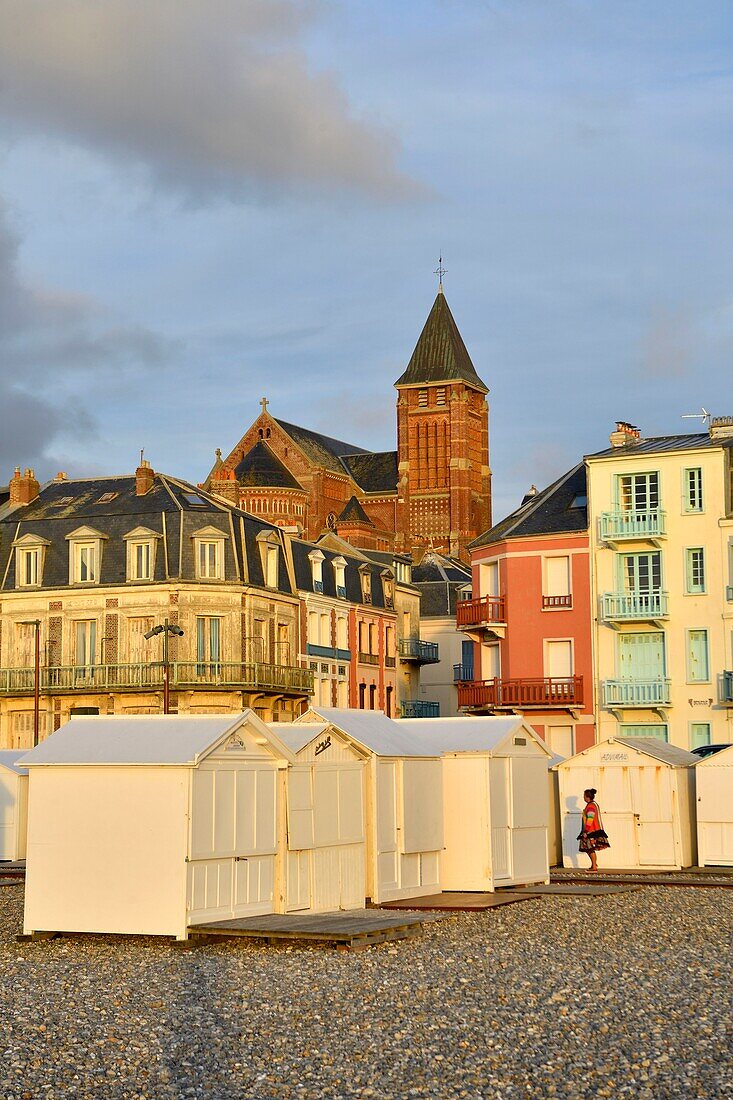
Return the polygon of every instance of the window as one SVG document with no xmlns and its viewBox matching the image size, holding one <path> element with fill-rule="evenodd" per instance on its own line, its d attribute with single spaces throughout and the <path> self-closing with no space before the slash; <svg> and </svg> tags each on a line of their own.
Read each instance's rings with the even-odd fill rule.
<svg viewBox="0 0 733 1100">
<path fill-rule="evenodd" d="M 36 547 L 18 548 L 16 557 L 17 567 L 16 587 L 28 587 L 37 586 L 41 583 L 42 567 L 42 558 L 43 550 L 41 546 Z"/>
<path fill-rule="evenodd" d="M 544 581 L 543 608 L 567 608 L 572 606 L 572 602 L 570 586 L 570 556 L 552 556 L 544 559 L 544 570 L 545 574 Z"/>
<path fill-rule="evenodd" d="M 711 727 L 710 723 L 704 722 L 692 722 L 689 726 L 689 738 L 690 750 L 702 746 L 711 744 Z"/>
<path fill-rule="evenodd" d="M 479 569 L 480 575 L 479 580 L 481 597 L 497 597 L 499 594 L 499 565 L 498 560 L 487 563 L 481 563 Z"/>
<path fill-rule="evenodd" d="M 376 685 L 373 684 L 369 686 L 369 709 L 374 710 L 376 706 Z"/>
<path fill-rule="evenodd" d="M 659 552 L 643 554 L 624 554 L 618 556 L 619 582 L 619 587 L 625 594 L 633 594 L 657 592 L 661 589 L 661 556 Z"/>
<path fill-rule="evenodd" d="M 156 660 L 160 650 L 150 648 L 156 645 L 160 646 L 159 639 L 147 639 L 143 636 L 153 627 L 154 621 L 152 617 L 135 617 L 128 620 L 128 638 L 129 660 L 131 664 L 146 664 L 152 660 Z"/>
<path fill-rule="evenodd" d="M 418 407 L 427 407 L 428 403 L 428 390 L 418 390 Z"/>
<path fill-rule="evenodd" d="M 346 617 L 342 615 L 337 617 L 336 624 L 337 648 L 343 650 L 348 650 L 348 622 Z"/>
<path fill-rule="evenodd" d="M 545 645 L 545 675 L 551 678 L 570 678 L 573 674 L 573 645 L 571 640 L 546 640 Z"/>
<path fill-rule="evenodd" d="M 361 567 L 360 569 L 362 590 L 362 600 L 364 604 L 372 604 L 372 577 L 368 567 Z"/>
<path fill-rule="evenodd" d="M 698 594 L 705 593 L 705 571 L 704 548 L 690 548 L 686 550 L 686 592 L 689 594 Z"/>
<path fill-rule="evenodd" d="M 383 575 L 383 583 L 384 605 L 386 609 L 393 609 L 394 605 L 394 581 L 391 575 Z"/>
<path fill-rule="evenodd" d="M 547 742 L 552 752 L 565 758 L 574 755 L 574 728 L 572 724 L 547 727 L 546 733 Z"/>
<path fill-rule="evenodd" d="M 617 489 L 618 505 L 621 511 L 644 512 L 658 509 L 660 504 L 659 485 L 659 476 L 658 471 L 644 474 L 622 475 L 617 478 Z"/>
<path fill-rule="evenodd" d="M 97 500 L 96 504 L 101 504 L 108 503 L 117 498 L 119 494 L 116 492 L 106 492 Z"/>
<path fill-rule="evenodd" d="M 199 616 L 196 621 L 197 633 L 197 677 L 205 677 L 220 674 L 218 663 L 221 659 L 221 648 L 220 644 L 221 632 L 221 621 L 219 617 Z"/>
<path fill-rule="evenodd" d="M 204 507 L 209 507 L 209 503 L 196 493 L 184 492 L 183 496 L 185 500 L 190 506 L 199 508 Z"/>
<path fill-rule="evenodd" d="M 277 588 L 279 581 L 279 552 L 280 542 L 278 536 L 273 530 L 259 532 L 256 538 L 260 551 L 264 585 L 271 588 Z"/>
<path fill-rule="evenodd" d="M 198 576 L 203 579 L 221 579 L 221 561 L 220 548 L 221 544 L 217 541 L 207 541 L 201 540 L 198 544 L 197 565 L 198 563 Z"/>
<path fill-rule="evenodd" d="M 35 623 L 31 622 L 22 622 L 16 624 L 16 658 L 19 667 L 26 668 L 30 668 L 34 666 L 35 660 L 35 652 L 36 630 Z"/>
<path fill-rule="evenodd" d="M 311 565 L 313 589 L 316 592 L 323 593 L 323 580 L 322 571 L 324 556 L 322 552 L 318 550 L 313 550 L 308 555 Z"/>
<path fill-rule="evenodd" d="M 687 683 L 709 682 L 709 672 L 708 635 L 707 630 L 688 630 L 687 635 Z"/>
<path fill-rule="evenodd" d="M 362 683 L 359 686 L 359 709 L 365 709 L 366 684 Z"/>
<path fill-rule="evenodd" d="M 95 583 L 99 580 L 97 553 L 97 543 L 75 543 L 74 548 L 74 569 L 73 580 L 78 583 Z"/>
<path fill-rule="evenodd" d="M 333 565 L 336 594 L 339 598 L 345 599 L 347 594 L 346 589 L 346 581 L 345 576 L 346 562 L 343 557 L 333 558 L 332 566 Z"/>
<path fill-rule="evenodd" d="M 683 510 L 686 512 L 702 512 L 703 506 L 702 469 L 698 468 L 688 468 L 683 471 Z"/>
<path fill-rule="evenodd" d="M 152 579 L 153 546 L 150 542 L 129 543 L 128 552 L 128 579 L 139 581 Z"/>
<path fill-rule="evenodd" d="M 80 620 L 75 623 L 75 638 L 74 665 L 80 668 L 87 668 L 96 664 L 97 625 L 96 620 Z"/>
<path fill-rule="evenodd" d="M 312 644 L 319 644 L 319 617 L 317 612 L 313 611 L 308 611 L 308 641 Z"/>
<path fill-rule="evenodd" d="M 319 644 L 324 647 L 331 647 L 331 618 L 329 613 L 320 613 Z"/>
<path fill-rule="evenodd" d="M 649 723 L 647 724 L 621 724 L 619 728 L 622 737 L 634 737 L 655 738 L 664 741 L 668 741 L 668 728 L 666 724 L 662 723 Z"/>
<path fill-rule="evenodd" d="M 395 559 L 395 572 L 398 583 L 411 583 L 411 567 L 409 563 Z"/>
<path fill-rule="evenodd" d="M 386 706 L 385 708 L 387 717 L 393 717 L 393 686 L 387 686 L 385 694 L 386 700 Z"/>
<path fill-rule="evenodd" d="M 276 663 L 283 665 L 290 665 L 290 637 L 289 628 L 287 623 L 278 623 L 277 628 L 276 657 Z"/>
</svg>

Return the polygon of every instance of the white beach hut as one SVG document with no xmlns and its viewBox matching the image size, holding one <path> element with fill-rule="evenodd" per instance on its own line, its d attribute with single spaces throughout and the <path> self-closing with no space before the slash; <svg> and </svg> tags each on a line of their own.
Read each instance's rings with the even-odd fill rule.
<svg viewBox="0 0 733 1100">
<path fill-rule="evenodd" d="M 549 881 L 548 846 L 548 763 L 553 753 L 524 719 L 514 717 L 401 719 L 398 726 L 424 751 L 441 754 L 443 761 L 444 848 L 441 857 L 441 886 L 444 891 L 492 891 L 499 887 Z"/>
<path fill-rule="evenodd" d="M 611 847 L 607 854 L 602 853 L 600 863 L 618 869 L 677 869 L 694 865 L 696 856 L 695 815 L 695 755 L 655 738 L 630 737 L 610 739 L 590 747 L 558 764 L 563 840 L 563 859 L 565 867 L 587 867 L 587 857 L 578 851 L 584 789 L 595 788 L 603 822 Z"/>
<path fill-rule="evenodd" d="M 313 744 L 328 735 L 334 745 L 347 744 L 358 750 L 367 761 L 365 780 L 367 855 L 366 895 L 374 904 L 431 894 L 440 890 L 440 854 L 443 844 L 442 767 L 438 754 L 428 752 L 402 730 L 402 725 L 378 711 L 315 707 L 300 717 L 292 726 L 293 736 L 310 738 L 305 744 Z M 292 749 L 295 743 L 282 735 Z"/>
<path fill-rule="evenodd" d="M 366 894 L 366 870 L 364 792 L 365 753 L 333 733 L 327 722 L 311 726 L 298 726 L 293 723 L 269 723 L 269 727 L 295 755 L 296 763 L 286 772 L 286 833 L 285 912 L 308 910 L 318 912 L 363 908 Z"/>
<path fill-rule="evenodd" d="M 76 717 L 21 759 L 29 770 L 29 817 L 24 932 L 51 931 L 156 934 L 185 939 L 190 924 L 274 912 L 284 891 L 278 882 L 278 811 L 283 799 L 284 771 L 294 758 L 291 753 L 251 710 L 237 715 Z"/>
<path fill-rule="evenodd" d="M 27 750 L 2 750 L 0 754 L 0 861 L 12 861 L 26 859 L 28 769 L 18 764 L 18 760 L 26 754 Z"/>
<path fill-rule="evenodd" d="M 700 866 L 733 866 L 733 745 L 699 761 L 695 767 L 697 798 L 697 822 L 698 858 Z"/>
</svg>

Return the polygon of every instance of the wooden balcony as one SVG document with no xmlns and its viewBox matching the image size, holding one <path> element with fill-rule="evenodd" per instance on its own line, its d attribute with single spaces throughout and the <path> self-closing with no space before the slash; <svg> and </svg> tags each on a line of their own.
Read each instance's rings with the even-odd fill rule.
<svg viewBox="0 0 733 1100">
<path fill-rule="evenodd" d="M 506 625 L 506 613 L 505 600 L 503 596 L 488 596 L 459 601 L 456 608 L 456 622 L 459 630 L 467 631 L 485 630 L 495 633 Z"/>
<path fill-rule="evenodd" d="M 412 700 L 402 702 L 401 707 L 401 718 L 435 718 L 439 717 L 439 703 L 437 702 L 422 700 Z"/>
<path fill-rule="evenodd" d="M 190 689 L 198 688 L 240 690 L 257 690 L 296 695 L 310 695 L 313 691 L 313 672 L 300 667 L 256 662 L 194 662 L 170 662 L 170 684 L 171 688 Z M 40 671 L 40 694 L 56 694 L 68 692 L 102 692 L 160 690 L 163 684 L 163 662 L 128 664 L 42 667 Z M 33 668 L 0 668 L 0 695 L 33 694 L 35 673 Z"/>
<path fill-rule="evenodd" d="M 656 622 L 668 618 L 668 594 L 660 590 L 651 590 L 647 592 L 624 593 L 620 592 L 604 593 L 601 597 L 601 618 L 608 623 L 636 621 L 649 621 Z"/>
<path fill-rule="evenodd" d="M 630 541 L 655 541 L 666 536 L 666 513 L 658 508 L 640 511 L 632 510 L 627 511 L 619 510 L 601 514 L 599 521 L 599 536 L 602 541 L 611 544 Z"/>
<path fill-rule="evenodd" d="M 601 683 L 602 703 L 603 707 L 652 708 L 671 705 L 671 681 L 665 678 L 650 680 L 606 680 Z"/>
<path fill-rule="evenodd" d="M 561 610 L 572 609 L 573 603 L 573 599 L 571 594 L 563 595 L 542 595 L 542 610 Z"/>
<path fill-rule="evenodd" d="M 482 681 L 457 682 L 458 706 L 473 709 L 517 709 L 574 708 L 583 706 L 583 676 L 568 677 L 528 678 L 498 678 Z"/>
<path fill-rule="evenodd" d="M 429 643 L 416 638 L 406 638 L 399 641 L 399 655 L 401 660 L 412 662 L 419 665 L 435 663 L 439 663 L 439 648 L 437 643 Z"/>
<path fill-rule="evenodd" d="M 379 655 L 359 651 L 358 658 L 359 663 L 371 665 L 375 666 L 379 664 Z"/>
</svg>

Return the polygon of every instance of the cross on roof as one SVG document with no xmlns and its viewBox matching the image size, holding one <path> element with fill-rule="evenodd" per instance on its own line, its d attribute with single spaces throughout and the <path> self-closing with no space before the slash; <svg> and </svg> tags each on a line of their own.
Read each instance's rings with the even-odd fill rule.
<svg viewBox="0 0 733 1100">
<path fill-rule="evenodd" d="M 262 413 L 266 413 L 269 402 L 267 398 L 263 397 L 260 401 L 260 404 L 262 408 Z"/>
<path fill-rule="evenodd" d="M 439 257 L 439 264 L 438 268 L 433 272 L 438 275 L 439 281 L 439 291 L 442 292 L 443 277 L 447 270 L 443 267 L 442 260 L 442 251 Z"/>
</svg>

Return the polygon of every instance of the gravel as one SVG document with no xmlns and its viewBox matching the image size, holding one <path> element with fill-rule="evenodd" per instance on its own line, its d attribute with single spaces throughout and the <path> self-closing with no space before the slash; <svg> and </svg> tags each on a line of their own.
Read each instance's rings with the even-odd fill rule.
<svg viewBox="0 0 733 1100">
<path fill-rule="evenodd" d="M 191 947 L 148 938 L 68 937 L 46 942 L 17 943 L 22 914 L 22 886 L 0 889 L 0 1037 L 0 1098 L 127 1100 L 182 1098 L 459 1097 L 472 1098 L 733 1097 L 730 1013 L 732 890 L 654 887 L 595 898 L 545 897 L 483 913 L 464 914 L 425 926 L 423 937 L 351 954 L 324 947 L 265 947 L 251 941 L 214 941 Z"/>
</svg>

